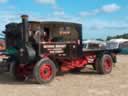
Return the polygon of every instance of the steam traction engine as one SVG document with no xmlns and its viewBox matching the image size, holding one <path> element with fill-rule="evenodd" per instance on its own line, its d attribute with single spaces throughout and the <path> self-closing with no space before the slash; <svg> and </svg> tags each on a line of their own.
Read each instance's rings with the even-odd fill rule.
<svg viewBox="0 0 128 96">
<path fill-rule="evenodd" d="M 85 67 L 87 64 L 92 64 L 94 68 L 98 73 L 103 74 L 107 74 L 111 72 L 112 70 L 112 63 L 115 63 L 116 54 L 117 50 L 108 50 L 104 49 L 100 50 L 87 50 L 83 48 L 82 39 L 82 25 L 80 24 L 64 22 L 46 22 L 28 21 L 28 16 L 23 14 L 22 19 L 22 23 L 10 23 L 6 26 L 6 30 L 4 31 L 6 38 L 6 45 L 7 49 L 3 52 L 0 54 L 5 56 L 2 62 L 0 67 L 1 71 L 7 72 L 8 71 L 12 73 L 17 80 L 25 80 L 25 78 L 29 77 L 34 78 L 37 82 L 38 83 L 47 83 L 54 79 L 54 76 L 55 78 L 57 72 L 68 72 L 74 70 L 79 70 Z M 89 61 L 90 57 L 92 59 L 91 63 Z"/>
</svg>

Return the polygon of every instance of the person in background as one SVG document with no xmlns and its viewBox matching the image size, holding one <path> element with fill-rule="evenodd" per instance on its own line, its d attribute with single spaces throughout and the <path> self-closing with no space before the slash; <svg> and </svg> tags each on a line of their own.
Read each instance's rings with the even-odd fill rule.
<svg viewBox="0 0 128 96">
<path fill-rule="evenodd" d="M 49 42 L 49 29 L 48 28 L 44 28 L 44 30 L 41 35 L 41 41 L 47 42 L 48 40 Z"/>
</svg>

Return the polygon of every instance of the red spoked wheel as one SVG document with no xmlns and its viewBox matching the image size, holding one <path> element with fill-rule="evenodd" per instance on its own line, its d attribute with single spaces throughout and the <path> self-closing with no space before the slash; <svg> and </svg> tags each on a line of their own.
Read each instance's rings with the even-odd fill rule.
<svg viewBox="0 0 128 96">
<path fill-rule="evenodd" d="M 34 68 L 33 73 L 37 83 L 44 84 L 44 83 L 48 83 L 53 80 L 56 75 L 56 67 L 54 63 L 49 59 L 47 58 L 43 58 L 45 59 L 42 59 L 38 62 L 37 63 Z"/>
<path fill-rule="evenodd" d="M 43 78 L 45 80 L 49 80 L 52 76 L 52 66 L 49 64 L 43 64 L 40 68 L 40 74 L 41 78 Z"/>
<path fill-rule="evenodd" d="M 108 74 L 112 69 L 112 61 L 110 57 L 106 57 L 104 61 L 104 69 Z"/>
<path fill-rule="evenodd" d="M 96 64 L 96 69 L 98 73 L 103 74 L 107 74 L 111 72 L 112 71 L 112 67 L 113 63 L 112 58 L 109 54 L 105 54 L 99 57 L 97 57 Z"/>
</svg>

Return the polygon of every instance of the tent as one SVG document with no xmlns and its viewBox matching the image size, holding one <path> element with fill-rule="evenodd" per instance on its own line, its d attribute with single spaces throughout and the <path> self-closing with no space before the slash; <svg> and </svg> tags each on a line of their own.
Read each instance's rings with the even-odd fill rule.
<svg viewBox="0 0 128 96">
<path fill-rule="evenodd" d="M 107 42 L 107 48 L 110 49 L 114 49 L 118 48 L 121 49 L 121 52 L 119 53 L 124 54 L 128 54 L 128 39 L 124 39 L 120 38 L 122 39 L 113 39 Z"/>
</svg>

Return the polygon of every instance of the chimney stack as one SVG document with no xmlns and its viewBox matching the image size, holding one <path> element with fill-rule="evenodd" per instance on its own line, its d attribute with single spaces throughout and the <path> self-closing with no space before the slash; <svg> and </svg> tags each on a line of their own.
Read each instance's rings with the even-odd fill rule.
<svg viewBox="0 0 128 96">
<path fill-rule="evenodd" d="M 21 16 L 22 22 L 22 29 L 23 27 L 22 35 L 22 39 L 24 42 L 28 42 L 28 15 L 23 15 Z"/>
</svg>

